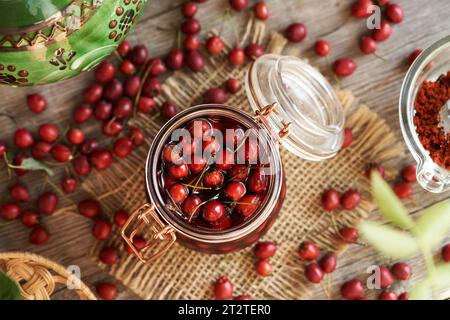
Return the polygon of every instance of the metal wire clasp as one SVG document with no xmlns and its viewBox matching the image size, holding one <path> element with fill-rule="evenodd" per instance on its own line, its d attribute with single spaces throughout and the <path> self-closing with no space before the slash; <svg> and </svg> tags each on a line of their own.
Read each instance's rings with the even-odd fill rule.
<svg viewBox="0 0 450 320">
<path fill-rule="evenodd" d="M 170 226 L 163 223 L 156 212 L 153 206 L 147 203 L 134 211 L 121 230 L 121 235 L 137 257 L 144 263 L 150 262 L 162 256 L 173 244 L 176 240 L 175 230 Z M 152 233 L 151 239 L 147 241 L 146 245 L 142 248 L 137 248 L 134 244 L 134 238 L 142 231 L 145 226 L 149 226 Z M 151 248 L 156 248 L 153 250 L 148 251 Z"/>
<path fill-rule="evenodd" d="M 259 110 L 255 111 L 256 115 L 255 117 L 256 119 L 262 121 L 267 127 L 268 123 L 267 117 L 272 113 L 279 115 L 278 104 L 277 102 L 273 102 L 275 103 L 270 104 Z M 289 134 L 292 123 L 284 120 L 281 120 L 283 127 L 278 133 L 279 138 L 283 139 L 284 138 Z"/>
</svg>

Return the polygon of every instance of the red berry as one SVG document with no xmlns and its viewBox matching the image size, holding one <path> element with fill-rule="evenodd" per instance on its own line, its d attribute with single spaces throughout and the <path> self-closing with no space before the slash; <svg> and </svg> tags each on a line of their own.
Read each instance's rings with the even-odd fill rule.
<svg viewBox="0 0 450 320">
<path fill-rule="evenodd" d="M 388 20 L 394 23 L 400 23 L 403 21 L 404 17 L 404 13 L 402 7 L 398 4 L 394 3 L 388 5 L 384 12 L 385 15 Z"/>
<path fill-rule="evenodd" d="M 380 24 L 380 28 L 377 28 L 373 29 L 372 34 L 372 38 L 377 41 L 384 41 L 386 40 L 391 36 L 392 32 L 392 28 L 390 24 L 384 20 L 382 20 Z"/>
<path fill-rule="evenodd" d="M 255 60 L 259 57 L 263 55 L 264 55 L 265 52 L 263 46 L 259 44 L 255 43 L 251 43 L 245 47 L 244 51 L 247 58 L 251 60 Z"/>
<path fill-rule="evenodd" d="M 195 195 L 191 195 L 186 198 L 182 205 L 182 209 L 183 213 L 190 217 L 197 213 L 199 209 L 202 202 L 201 198 L 199 196 Z"/>
<path fill-rule="evenodd" d="M 102 83 L 106 83 L 114 79 L 115 73 L 115 69 L 114 65 L 110 62 L 105 60 L 105 61 L 101 62 L 96 69 L 94 74 L 97 82 Z"/>
<path fill-rule="evenodd" d="M 182 68 L 184 64 L 184 54 L 182 50 L 180 49 L 173 49 L 168 55 L 166 59 L 166 62 L 170 69 L 176 70 Z M 195 48 L 196 49 L 199 47 Z"/>
<path fill-rule="evenodd" d="M 349 76 L 353 74 L 357 67 L 357 66 L 353 59 L 347 58 L 340 58 L 335 61 L 334 67 L 334 71 L 338 76 L 345 77 Z"/>
<path fill-rule="evenodd" d="M 389 269 L 384 266 L 380 266 L 379 268 L 380 280 L 380 287 L 384 289 L 389 287 L 394 283 L 394 279 L 392 274 Z"/>
<path fill-rule="evenodd" d="M 120 69 L 121 73 L 127 76 L 134 75 L 132 74 L 136 73 L 136 68 L 134 64 L 129 60 L 124 60 L 120 63 L 119 67 L 119 71 Z"/>
<path fill-rule="evenodd" d="M 412 189 L 411 185 L 407 182 L 398 182 L 394 187 L 394 191 L 396 195 L 397 195 L 399 199 L 404 199 L 409 198 L 412 194 Z"/>
<path fill-rule="evenodd" d="M 148 67 L 149 75 L 153 77 L 157 77 L 167 72 L 167 69 L 163 61 L 159 58 L 153 58 L 155 59 L 151 59 L 148 63 Z"/>
<path fill-rule="evenodd" d="M 139 65 L 143 65 L 147 60 L 148 56 L 148 52 L 147 48 L 143 45 L 136 45 L 132 50 L 131 55 L 131 59 L 134 64 Z"/>
<path fill-rule="evenodd" d="M 84 132 L 80 129 L 76 128 L 70 129 L 67 135 L 69 142 L 75 145 L 78 145 L 83 143 L 85 138 Z"/>
<path fill-rule="evenodd" d="M 81 176 L 87 176 L 90 172 L 91 170 L 91 166 L 89 162 L 87 157 L 84 155 L 80 155 L 73 160 L 73 166 L 76 173 Z"/>
<path fill-rule="evenodd" d="M 92 111 L 92 110 L 88 104 L 83 104 L 79 106 L 74 110 L 73 116 L 75 123 L 80 124 L 85 122 L 91 118 L 93 112 Z"/>
<path fill-rule="evenodd" d="M 121 137 L 114 142 L 113 150 L 115 155 L 119 157 L 120 158 L 124 158 L 128 156 L 132 152 L 133 148 L 133 143 L 129 137 Z"/>
<path fill-rule="evenodd" d="M 108 169 L 112 164 L 113 160 L 112 155 L 110 151 L 105 149 L 101 149 L 94 152 L 91 157 L 91 161 L 93 165 L 96 169 L 101 171 L 104 170 Z"/>
<path fill-rule="evenodd" d="M 131 127 L 130 130 L 129 135 L 128 135 L 132 142 L 134 146 L 138 146 L 143 144 L 145 141 L 145 136 L 144 132 L 140 129 L 136 127 Z"/>
<path fill-rule="evenodd" d="M 225 300 L 232 299 L 233 295 L 234 287 L 229 278 L 225 276 L 221 276 L 216 282 L 214 287 L 215 299 L 218 300 Z"/>
<path fill-rule="evenodd" d="M 271 275 L 273 268 L 268 259 L 264 259 L 256 262 L 255 267 L 255 269 L 258 275 L 265 277 Z"/>
<path fill-rule="evenodd" d="M 372 170 L 373 171 L 377 171 L 383 179 L 385 176 L 385 171 L 384 167 L 380 164 L 376 163 L 370 163 L 366 171 L 365 175 L 369 180 L 371 177 Z"/>
<path fill-rule="evenodd" d="M 341 227 L 343 228 L 339 229 L 339 235 L 342 240 L 347 243 L 355 243 L 357 242 L 359 238 L 359 234 L 357 229 L 356 228 L 348 227 Z"/>
<path fill-rule="evenodd" d="M 30 233 L 29 239 L 30 243 L 37 245 L 44 244 L 48 241 L 49 237 L 47 230 L 42 227 L 38 225 L 34 227 Z"/>
<path fill-rule="evenodd" d="M 123 93 L 123 85 L 119 80 L 115 79 L 114 80 L 108 83 L 104 90 L 104 96 L 107 100 L 112 102 L 115 101 L 121 97 L 122 97 Z"/>
<path fill-rule="evenodd" d="M 156 103 L 153 98 L 142 96 L 142 98 L 141 96 L 137 105 L 137 110 L 140 112 L 147 114 L 152 113 L 155 107 Z"/>
<path fill-rule="evenodd" d="M 367 36 L 362 36 L 364 37 L 361 37 L 359 44 L 361 52 L 365 54 L 369 54 L 374 53 L 377 49 L 377 45 L 376 41 L 372 38 Z"/>
<path fill-rule="evenodd" d="M 398 300 L 409 300 L 410 296 L 410 294 L 408 292 L 404 292 L 402 293 L 398 296 Z"/>
<path fill-rule="evenodd" d="M 112 226 L 111 223 L 101 219 L 97 220 L 96 220 L 93 226 L 92 231 L 93 236 L 98 240 L 102 241 L 107 239 L 110 235 L 112 230 Z"/>
<path fill-rule="evenodd" d="M 226 89 L 229 93 L 234 94 L 238 92 L 240 90 L 241 86 L 239 80 L 235 79 L 228 79 L 225 86 L 226 86 Z"/>
<path fill-rule="evenodd" d="M 109 265 L 113 265 L 117 263 L 118 261 L 118 257 L 116 249 L 112 247 L 105 247 L 100 251 L 99 256 L 99 258 L 102 263 Z"/>
<path fill-rule="evenodd" d="M 347 210 L 352 210 L 354 209 L 360 204 L 361 200 L 361 196 L 359 192 L 353 189 L 351 189 L 347 191 L 341 196 L 340 202 L 342 207 Z"/>
<path fill-rule="evenodd" d="M 32 135 L 28 130 L 23 128 L 20 128 L 16 130 L 14 137 L 14 142 L 18 149 L 26 149 L 30 147 L 34 144 L 34 140 Z"/>
<path fill-rule="evenodd" d="M 0 142 L 0 157 L 4 157 L 4 156 L 7 151 L 7 147 L 5 143 Z"/>
<path fill-rule="evenodd" d="M 123 127 L 121 123 L 115 120 L 110 120 L 112 121 L 105 121 L 103 124 L 102 133 L 110 137 L 118 135 L 123 129 Z"/>
<path fill-rule="evenodd" d="M 245 217 L 248 217 L 252 215 L 258 209 L 260 201 L 259 197 L 255 195 L 246 195 L 240 199 L 239 204 L 236 205 L 235 209 L 237 213 L 239 213 Z"/>
<path fill-rule="evenodd" d="M 327 253 L 320 261 L 319 263 L 322 270 L 326 273 L 332 273 L 336 268 L 337 262 L 337 258 L 335 254 L 333 253 Z"/>
<path fill-rule="evenodd" d="M 99 297 L 103 300 L 113 300 L 116 298 L 117 292 L 117 288 L 113 283 L 105 282 L 101 282 L 96 285 L 96 291 Z"/>
<path fill-rule="evenodd" d="M 181 30 L 184 34 L 191 35 L 199 33 L 201 29 L 201 26 L 198 20 L 194 18 L 188 18 L 183 22 L 181 26 Z"/>
<path fill-rule="evenodd" d="M 36 159 L 43 159 L 48 156 L 52 148 L 52 145 L 46 142 L 36 142 L 38 143 L 34 144 L 32 149 L 31 152 L 32 157 Z"/>
<path fill-rule="evenodd" d="M 408 58 L 408 64 L 410 65 L 414 64 L 413 63 L 417 58 L 423 51 L 423 49 L 419 49 L 421 48 L 414 50 L 410 55 Z"/>
<path fill-rule="evenodd" d="M 20 155 L 14 158 L 13 163 L 15 166 L 19 166 L 20 167 L 22 165 L 23 161 L 27 159 L 28 157 Z M 21 169 L 17 168 L 16 167 L 15 172 L 18 176 L 22 176 L 29 172 L 28 171 L 27 169 Z"/>
<path fill-rule="evenodd" d="M 13 203 L 7 203 L 0 206 L 0 217 L 3 219 L 8 221 L 17 219 L 19 216 L 21 211 L 19 206 Z"/>
<path fill-rule="evenodd" d="M 117 48 L 117 51 L 121 57 L 125 57 L 130 53 L 131 49 L 131 45 L 129 41 L 128 40 L 124 40 Z"/>
<path fill-rule="evenodd" d="M 205 187 L 216 188 L 218 188 L 222 186 L 224 178 L 223 177 L 223 173 L 218 170 L 213 170 L 205 173 L 203 180 L 204 184 Z"/>
<path fill-rule="evenodd" d="M 407 264 L 402 262 L 399 262 L 395 264 L 391 267 L 392 274 L 398 279 L 401 280 L 405 280 L 409 279 L 412 273 L 411 267 Z"/>
<path fill-rule="evenodd" d="M 307 34 L 307 30 L 306 26 L 302 23 L 291 23 L 286 30 L 286 35 L 288 39 L 292 42 L 300 42 L 306 38 Z"/>
<path fill-rule="evenodd" d="M 398 300 L 398 299 L 397 295 L 393 292 L 386 290 L 379 295 L 379 300 Z"/>
<path fill-rule="evenodd" d="M 93 153 L 95 151 L 99 149 L 99 144 L 97 140 L 93 139 L 88 139 L 81 145 L 80 149 L 81 153 L 85 155 L 89 155 Z"/>
<path fill-rule="evenodd" d="M 143 237 L 139 236 L 135 236 L 133 239 L 133 243 L 134 247 L 138 250 L 142 250 L 147 245 L 147 241 Z M 134 252 L 132 248 L 126 243 L 125 243 L 124 247 L 128 254 L 134 254 Z"/>
<path fill-rule="evenodd" d="M 159 79 L 154 77 L 151 77 L 146 80 L 143 86 L 142 90 L 142 94 L 147 97 L 153 98 L 160 94 L 161 90 L 162 90 L 161 83 Z"/>
<path fill-rule="evenodd" d="M 345 128 L 344 131 L 344 136 L 342 148 L 348 148 L 351 144 L 353 140 L 353 134 L 351 129 L 347 128 Z"/>
<path fill-rule="evenodd" d="M 369 17 L 371 13 L 370 8 L 373 4 L 372 0 L 358 0 L 352 5 L 351 10 L 351 15 L 357 18 L 364 18 Z"/>
<path fill-rule="evenodd" d="M 93 218 L 100 214 L 101 208 L 100 204 L 96 200 L 90 199 L 86 199 L 79 202 L 78 206 L 78 210 L 80 214 L 88 218 Z"/>
<path fill-rule="evenodd" d="M 46 215 L 51 215 L 56 211 L 59 201 L 58 197 L 55 193 L 51 192 L 46 192 L 39 196 L 39 197 L 37 201 L 37 206 L 40 212 Z"/>
<path fill-rule="evenodd" d="M 93 84 L 85 90 L 84 95 L 86 102 L 90 104 L 94 104 L 98 102 L 101 98 L 103 95 L 104 90 L 102 86 L 99 84 Z"/>
<path fill-rule="evenodd" d="M 257 243 L 254 250 L 255 256 L 258 259 L 266 259 L 270 258 L 274 256 L 277 250 L 277 246 L 274 242 L 264 241 L 266 242 L 261 242 Z"/>
<path fill-rule="evenodd" d="M 224 205 L 219 201 L 213 200 L 214 201 L 209 201 L 204 205 L 203 210 L 203 217 L 206 221 L 211 222 L 216 222 L 220 220 L 220 219 L 224 217 L 226 210 Z"/>
<path fill-rule="evenodd" d="M 227 96 L 224 90 L 220 88 L 216 87 L 210 89 L 204 94 L 203 101 L 206 104 L 224 104 L 227 100 Z"/>
<path fill-rule="evenodd" d="M 200 47 L 200 42 L 196 35 L 187 35 L 184 40 L 183 42 L 183 46 L 187 51 L 196 50 Z"/>
<path fill-rule="evenodd" d="M 166 101 L 162 104 L 160 112 L 162 117 L 168 120 L 175 116 L 177 114 L 177 110 L 176 105 L 169 101 Z"/>
<path fill-rule="evenodd" d="M 127 96 L 131 98 L 135 97 L 137 95 L 141 85 L 141 79 L 139 76 L 135 75 L 126 79 L 125 83 L 124 84 L 124 91 Z"/>
<path fill-rule="evenodd" d="M 412 183 L 417 181 L 417 177 L 416 174 L 417 168 L 416 164 L 410 164 L 402 169 L 401 171 L 401 175 L 404 181 L 407 182 Z"/>
<path fill-rule="evenodd" d="M 316 263 L 309 263 L 305 268 L 304 272 L 306 277 L 310 282 L 315 283 L 320 283 L 322 280 L 324 276 L 324 274 L 320 266 Z"/>
<path fill-rule="evenodd" d="M 10 195 L 12 200 L 16 202 L 27 202 L 31 201 L 31 198 L 28 189 L 24 186 L 18 183 L 16 184 L 10 188 Z"/>
<path fill-rule="evenodd" d="M 237 65 L 241 65 L 244 63 L 245 59 L 245 53 L 243 49 L 241 48 L 235 47 L 237 48 L 234 48 L 229 52 L 228 59 L 231 64 L 237 66 Z"/>
<path fill-rule="evenodd" d="M 265 191 L 267 189 L 268 181 L 266 174 L 262 171 L 264 170 L 260 168 L 259 169 L 255 169 L 251 171 L 248 181 L 248 184 L 249 190 L 255 193 L 261 193 Z"/>
<path fill-rule="evenodd" d="M 270 14 L 270 11 L 268 5 L 264 2 L 259 2 L 255 5 L 254 10 L 255 14 L 257 18 L 264 21 L 268 19 Z"/>
<path fill-rule="evenodd" d="M 212 54 L 217 54 L 221 53 L 224 47 L 224 43 L 220 36 L 215 35 L 208 38 L 205 44 L 205 47 L 206 51 Z"/>
<path fill-rule="evenodd" d="M 322 195 L 321 201 L 323 209 L 327 211 L 332 211 L 336 209 L 340 206 L 340 195 L 336 190 L 332 189 L 327 189 Z"/>
<path fill-rule="evenodd" d="M 197 72 L 201 70 L 205 67 L 205 62 L 202 54 L 197 50 L 192 50 L 187 53 L 186 59 L 186 63 L 189 68 L 194 72 Z"/>
<path fill-rule="evenodd" d="M 232 8 L 237 11 L 241 11 L 247 8 L 248 6 L 248 0 L 229 0 L 229 3 Z"/>
<path fill-rule="evenodd" d="M 197 12 L 197 5 L 194 3 L 189 1 L 184 3 L 181 10 L 182 10 L 183 17 L 190 18 L 194 17 Z"/>
<path fill-rule="evenodd" d="M 114 221 L 116 225 L 120 228 L 122 228 L 125 224 L 129 218 L 129 214 L 124 210 L 118 210 L 114 215 Z"/>
<path fill-rule="evenodd" d="M 188 189 L 183 185 L 181 184 L 177 183 L 173 185 L 168 190 L 170 198 L 177 204 L 180 204 L 184 202 L 184 201 L 187 197 L 189 193 Z"/>
<path fill-rule="evenodd" d="M 51 150 L 51 154 L 54 160 L 58 162 L 64 162 L 72 160 L 73 158 L 71 150 L 65 145 L 61 144 L 57 144 L 53 146 Z"/>
<path fill-rule="evenodd" d="M 329 42 L 325 40 L 321 39 L 316 42 L 314 48 L 316 54 L 320 56 L 327 56 L 331 50 L 331 46 Z"/>
<path fill-rule="evenodd" d="M 242 182 L 238 181 L 232 181 L 227 184 L 223 190 L 223 194 L 229 199 L 233 201 L 238 201 L 244 196 L 246 192 L 246 188 L 244 184 Z"/>
<path fill-rule="evenodd" d="M 443 247 L 441 251 L 442 259 L 446 262 L 450 262 L 450 243 L 448 244 L 447 244 Z"/>
<path fill-rule="evenodd" d="M 45 98 L 41 95 L 37 94 L 31 94 L 27 96 L 27 104 L 30 110 L 35 113 L 40 113 L 44 111 L 47 107 L 47 102 Z"/>
<path fill-rule="evenodd" d="M 358 299 L 362 297 L 364 293 L 364 289 L 363 284 L 361 281 L 356 279 L 352 279 L 344 283 L 341 287 L 340 291 L 342 296 L 346 299 Z"/>
<path fill-rule="evenodd" d="M 114 105 L 114 110 L 113 112 L 114 116 L 117 120 L 121 120 L 130 117 L 133 112 L 133 103 L 130 98 L 126 97 L 121 97 Z"/>
<path fill-rule="evenodd" d="M 251 296 L 249 295 L 241 295 L 234 297 L 233 301 L 234 300 L 252 300 Z"/>
<path fill-rule="evenodd" d="M 299 247 L 298 252 L 298 254 L 301 260 L 308 261 L 316 260 L 318 257 L 320 253 L 319 249 L 318 249 L 317 245 L 311 242 L 302 242 Z"/>
<path fill-rule="evenodd" d="M 64 176 L 61 182 L 62 190 L 67 194 L 73 193 L 76 191 L 78 183 L 76 179 L 72 177 L 68 176 L 65 177 Z"/>
<path fill-rule="evenodd" d="M 59 136 L 59 132 L 58 128 L 54 125 L 50 124 L 47 123 L 40 126 L 38 132 L 40 137 L 43 141 L 51 143 L 57 140 Z"/>
<path fill-rule="evenodd" d="M 23 225 L 30 228 L 35 226 L 39 224 L 39 214 L 35 213 L 37 212 L 30 211 L 26 211 L 22 214 L 21 219 Z"/>
</svg>

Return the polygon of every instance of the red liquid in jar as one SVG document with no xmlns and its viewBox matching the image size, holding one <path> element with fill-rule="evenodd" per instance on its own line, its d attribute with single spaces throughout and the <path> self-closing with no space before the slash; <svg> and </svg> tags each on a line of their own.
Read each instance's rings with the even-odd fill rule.
<svg viewBox="0 0 450 320">
<path fill-rule="evenodd" d="M 266 160 L 268 151 L 255 137 L 257 137 L 235 120 L 223 117 L 193 119 L 180 129 L 182 136 L 175 139 L 173 135 L 169 141 L 164 145 L 160 160 L 158 173 L 161 193 L 164 197 L 166 204 L 177 218 L 190 225 L 203 230 L 225 230 L 239 226 L 253 217 L 265 200 L 272 178 L 270 174 L 270 163 Z"/>
</svg>

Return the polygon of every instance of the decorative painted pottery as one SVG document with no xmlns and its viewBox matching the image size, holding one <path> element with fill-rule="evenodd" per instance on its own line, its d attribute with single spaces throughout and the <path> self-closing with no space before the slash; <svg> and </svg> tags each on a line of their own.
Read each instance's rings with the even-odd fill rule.
<svg viewBox="0 0 450 320">
<path fill-rule="evenodd" d="M 101 61 L 113 52 L 116 48 L 125 38 L 143 10 L 147 0 L 0 0 L 0 84 L 15 86 L 25 86 L 50 83 L 69 78 L 94 67 Z"/>
</svg>

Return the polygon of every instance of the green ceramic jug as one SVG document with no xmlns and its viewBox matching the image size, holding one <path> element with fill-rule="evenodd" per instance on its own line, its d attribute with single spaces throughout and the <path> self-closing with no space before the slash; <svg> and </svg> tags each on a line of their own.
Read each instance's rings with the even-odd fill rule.
<svg viewBox="0 0 450 320">
<path fill-rule="evenodd" d="M 148 0 L 0 0 L 0 84 L 15 86 L 22 86 L 51 83 L 72 77 L 83 71 L 91 69 L 114 51 L 136 22 Z"/>
</svg>

